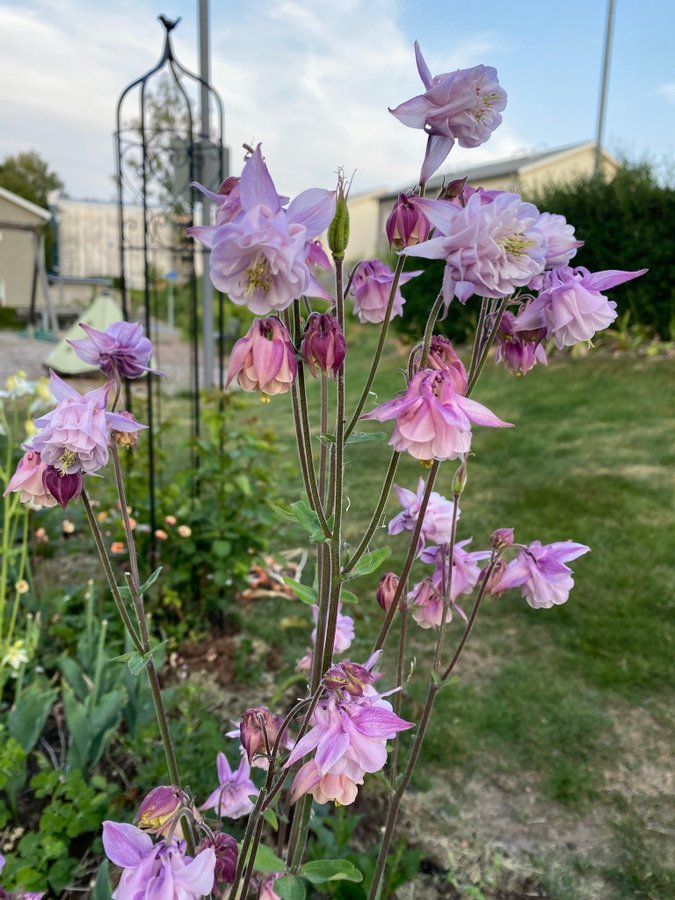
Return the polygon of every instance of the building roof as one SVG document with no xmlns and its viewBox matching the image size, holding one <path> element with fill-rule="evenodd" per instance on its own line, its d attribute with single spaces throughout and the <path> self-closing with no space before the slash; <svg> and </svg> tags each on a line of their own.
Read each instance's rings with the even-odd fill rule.
<svg viewBox="0 0 675 900">
<path fill-rule="evenodd" d="M 51 213 L 43 208 L 4 188 L 0 187 L 0 198 L 1 198 L 15 205 L 47 222 L 52 218 Z"/>
<path fill-rule="evenodd" d="M 429 193 L 439 190 L 445 181 L 454 177 L 467 177 L 472 182 L 491 178 L 515 176 L 525 169 L 534 168 L 540 163 L 557 156 L 563 157 L 574 152 L 595 146 L 594 142 L 580 142 L 574 144 L 489 162 L 471 167 L 458 168 L 434 176 L 427 182 L 427 189 Z M 409 190 L 410 186 L 381 195 L 383 201 L 393 200 L 401 193 Z M 607 156 L 606 150 L 602 154 Z"/>
</svg>

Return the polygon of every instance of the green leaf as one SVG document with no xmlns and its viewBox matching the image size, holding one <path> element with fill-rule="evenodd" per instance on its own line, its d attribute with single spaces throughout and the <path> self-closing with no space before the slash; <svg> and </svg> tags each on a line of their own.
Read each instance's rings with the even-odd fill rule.
<svg viewBox="0 0 675 900">
<path fill-rule="evenodd" d="M 282 518 L 288 521 L 292 522 L 296 522 L 296 518 L 294 514 L 290 511 L 285 509 L 272 501 L 267 501 L 268 506 Z"/>
<path fill-rule="evenodd" d="M 279 823 L 276 814 L 272 808 L 267 808 L 263 814 L 265 820 L 273 829 L 277 832 Z"/>
<path fill-rule="evenodd" d="M 299 599 L 304 603 L 311 605 L 318 603 L 318 597 L 316 589 L 307 585 L 302 584 L 289 576 L 284 576 L 284 583 L 291 588 Z"/>
<path fill-rule="evenodd" d="M 381 442 L 387 438 L 387 434 L 383 432 L 353 432 L 347 439 L 345 443 L 347 444 L 367 442 Z"/>
<path fill-rule="evenodd" d="M 273 851 L 264 845 L 260 845 L 257 850 L 254 865 L 255 870 L 265 873 L 274 873 L 284 871 L 286 867 L 285 862 L 273 853 Z"/>
<path fill-rule="evenodd" d="M 384 547 L 365 554 L 361 557 L 354 567 L 345 577 L 350 578 L 358 577 L 369 574 L 377 570 L 381 565 L 391 554 L 391 549 L 388 547 Z"/>
<path fill-rule="evenodd" d="M 358 599 L 356 595 L 350 591 L 342 589 L 341 591 L 340 598 L 342 603 L 350 604 L 354 604 L 358 603 Z"/>
<path fill-rule="evenodd" d="M 247 476 L 243 473 L 240 473 L 234 477 L 234 482 L 245 497 L 252 497 L 252 491 L 250 482 Z"/>
<path fill-rule="evenodd" d="M 309 533 L 311 542 L 319 543 L 326 540 L 322 530 L 318 516 L 310 506 L 306 499 L 304 498 L 291 504 L 291 507 L 295 520 Z"/>
<path fill-rule="evenodd" d="M 142 595 L 146 593 L 149 589 L 157 580 L 162 571 L 162 566 L 156 568 L 152 574 L 148 578 L 140 587 L 140 594 Z"/>
<path fill-rule="evenodd" d="M 157 654 L 168 643 L 168 639 L 165 640 L 153 646 L 149 652 L 141 654 L 136 651 L 132 652 L 127 661 L 128 668 L 132 675 L 137 676 L 146 668 L 151 658 Z"/>
<path fill-rule="evenodd" d="M 14 738 L 26 753 L 30 752 L 38 741 L 50 710 L 58 693 L 54 690 L 41 690 L 38 686 L 33 685 L 20 695 L 14 707 L 9 714 L 7 721 L 9 734 Z"/>
<path fill-rule="evenodd" d="M 274 884 L 274 892 L 280 896 L 284 900 L 303 900 L 306 896 L 306 885 L 302 878 L 296 876 L 288 875 L 276 880 Z"/>
<path fill-rule="evenodd" d="M 112 894 L 109 882 L 109 863 L 106 858 L 99 868 L 94 886 L 90 896 L 92 900 L 111 900 Z"/>
<path fill-rule="evenodd" d="M 301 875 L 313 884 L 321 884 L 330 881 L 344 880 L 357 883 L 363 880 L 363 874 L 348 860 L 337 859 L 335 860 L 321 860 L 305 863 L 300 870 Z"/>
</svg>

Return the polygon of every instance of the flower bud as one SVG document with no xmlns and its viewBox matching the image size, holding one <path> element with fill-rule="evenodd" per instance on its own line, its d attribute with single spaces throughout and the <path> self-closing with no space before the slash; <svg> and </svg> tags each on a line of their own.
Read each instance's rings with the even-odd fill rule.
<svg viewBox="0 0 675 900">
<path fill-rule="evenodd" d="M 386 223 L 385 228 L 390 248 L 396 250 L 401 250 L 406 247 L 418 244 L 427 240 L 431 225 L 429 221 L 416 204 L 417 197 L 413 195 L 400 194 Z"/>
<path fill-rule="evenodd" d="M 55 466 L 47 465 L 42 476 L 43 485 L 46 491 L 65 509 L 72 498 L 77 499 L 81 492 L 83 484 L 82 473 L 78 472 L 71 474 L 62 474 Z"/>
<path fill-rule="evenodd" d="M 344 177 L 340 174 L 338 181 L 336 200 L 336 213 L 328 229 L 328 244 L 334 259 L 342 259 L 344 258 L 349 238 L 349 213 L 347 203 L 347 199 L 348 189 L 345 193 L 345 184 Z"/>
<path fill-rule="evenodd" d="M 465 488 L 468 478 L 468 469 L 466 460 L 463 460 L 453 476 L 452 485 L 452 492 L 453 496 L 461 496 Z"/>
<path fill-rule="evenodd" d="M 500 550 L 512 545 L 514 540 L 514 528 L 502 528 L 494 531 L 491 536 L 491 544 L 494 549 Z"/>
<path fill-rule="evenodd" d="M 346 341 L 341 328 L 336 318 L 328 313 L 322 314 L 314 312 L 308 317 L 301 346 L 301 352 L 311 373 L 315 378 L 317 368 L 326 374 L 330 375 L 334 378 L 341 369 L 346 353 Z"/>
<path fill-rule="evenodd" d="M 440 195 L 439 199 L 444 200 L 452 200 L 461 197 L 467 182 L 467 178 L 465 177 L 461 179 L 456 179 L 448 183 L 443 189 Z"/>
<path fill-rule="evenodd" d="M 376 594 L 376 598 L 383 611 L 388 612 L 394 599 L 399 583 L 399 577 L 393 572 L 389 572 L 381 577 Z"/>
<path fill-rule="evenodd" d="M 499 559 L 494 566 L 486 584 L 486 593 L 498 598 L 504 592 L 504 588 L 500 588 L 500 582 L 508 565 L 503 559 Z M 489 569 L 485 569 L 481 574 L 481 581 L 484 580 Z"/>
<path fill-rule="evenodd" d="M 125 432 L 112 430 L 112 437 L 117 445 L 129 449 L 136 447 L 138 442 L 138 431 L 133 431 Z M 133 414 L 127 411 L 121 411 L 119 415 L 138 425 L 139 424 L 133 415 Z"/>
<path fill-rule="evenodd" d="M 238 850 L 237 842 L 231 835 L 219 832 L 210 837 L 205 837 L 201 840 L 196 849 L 197 854 L 203 850 L 209 848 L 214 850 L 216 860 L 214 873 L 216 881 L 225 884 L 232 884 L 235 878 Z"/>
<path fill-rule="evenodd" d="M 180 789 L 174 786 L 163 785 L 152 789 L 142 802 L 135 817 L 139 828 L 154 834 L 168 834 L 174 823 L 177 815 L 183 804 L 183 798 Z"/>
<path fill-rule="evenodd" d="M 374 684 L 375 678 L 372 673 L 362 665 L 346 660 L 329 668 L 324 677 L 324 684 L 327 689 L 336 691 L 345 690 L 351 696 L 364 696 L 364 686 Z"/>
<path fill-rule="evenodd" d="M 271 750 L 283 721 L 281 717 L 273 714 L 266 707 L 248 708 L 242 716 L 240 727 L 240 739 L 250 765 L 256 755 L 266 754 L 268 745 Z"/>
</svg>

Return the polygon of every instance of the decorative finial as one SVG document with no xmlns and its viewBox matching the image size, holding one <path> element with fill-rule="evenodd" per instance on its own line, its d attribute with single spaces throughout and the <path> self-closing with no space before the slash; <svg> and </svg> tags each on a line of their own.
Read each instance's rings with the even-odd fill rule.
<svg viewBox="0 0 675 900">
<path fill-rule="evenodd" d="M 170 19 L 166 16 L 162 14 L 163 15 L 158 16 L 158 19 L 162 24 L 165 27 L 167 35 L 178 25 L 182 18 L 180 16 L 174 20 Z"/>
</svg>

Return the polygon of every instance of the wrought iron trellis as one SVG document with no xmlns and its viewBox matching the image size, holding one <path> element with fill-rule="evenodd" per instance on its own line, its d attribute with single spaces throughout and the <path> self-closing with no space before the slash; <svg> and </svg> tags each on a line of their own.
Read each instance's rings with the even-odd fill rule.
<svg viewBox="0 0 675 900">
<path fill-rule="evenodd" d="M 220 96 L 208 82 L 182 65 L 175 55 L 171 34 L 181 19 L 158 18 L 165 30 L 162 55 L 156 65 L 126 87 L 119 96 L 116 109 L 115 147 L 119 235 L 120 287 L 124 319 L 134 318 L 134 292 L 141 293 L 144 327 L 159 352 L 158 268 L 170 264 L 170 271 L 187 290 L 189 314 L 192 465 L 199 466 L 197 443 L 200 433 L 200 353 L 197 254 L 201 254 L 185 231 L 194 222 L 198 202 L 202 210 L 202 222 L 208 221 L 209 204 L 191 185 L 196 179 L 214 191 L 226 176 L 226 153 L 223 142 L 224 110 Z M 146 385 L 146 408 L 142 421 L 148 424 L 150 547 L 152 561 L 156 555 L 158 473 L 156 465 L 161 436 L 162 415 L 160 378 L 149 374 Z M 218 379 L 221 390 L 224 383 L 224 298 L 216 293 L 218 345 Z M 200 117 L 194 92 L 201 92 L 203 104 L 216 108 L 215 126 L 205 125 L 213 116 Z M 126 382 L 127 409 L 132 406 L 131 386 Z M 134 96 L 137 100 L 136 115 L 128 115 Z M 161 369 L 161 360 L 155 356 L 154 365 Z"/>
</svg>

